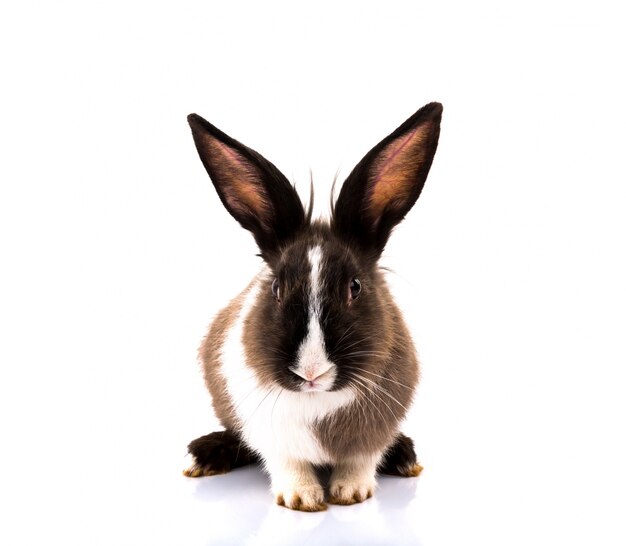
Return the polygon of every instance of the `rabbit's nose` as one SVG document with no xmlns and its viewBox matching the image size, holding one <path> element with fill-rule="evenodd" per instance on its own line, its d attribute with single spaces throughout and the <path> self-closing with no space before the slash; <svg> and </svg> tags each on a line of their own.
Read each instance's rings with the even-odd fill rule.
<svg viewBox="0 0 626 546">
<path fill-rule="evenodd" d="M 304 366 L 294 367 L 289 368 L 292 372 L 307 381 L 314 381 L 319 378 L 331 369 L 331 363 L 325 362 L 320 365 L 310 364 Z"/>
</svg>

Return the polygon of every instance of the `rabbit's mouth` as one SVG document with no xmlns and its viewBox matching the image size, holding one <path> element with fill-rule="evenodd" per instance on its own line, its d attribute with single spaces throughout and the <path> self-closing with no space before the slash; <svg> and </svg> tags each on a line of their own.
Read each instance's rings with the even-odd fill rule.
<svg viewBox="0 0 626 546">
<path fill-rule="evenodd" d="M 305 367 L 290 367 L 289 370 L 302 379 L 298 389 L 302 392 L 323 392 L 331 390 L 334 384 L 336 376 L 335 366 L 328 362 L 324 367 L 307 366 Z"/>
</svg>

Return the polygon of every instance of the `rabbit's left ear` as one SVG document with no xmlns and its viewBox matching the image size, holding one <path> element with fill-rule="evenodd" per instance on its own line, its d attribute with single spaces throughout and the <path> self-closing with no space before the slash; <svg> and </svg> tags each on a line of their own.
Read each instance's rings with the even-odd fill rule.
<svg viewBox="0 0 626 546">
<path fill-rule="evenodd" d="M 437 148 L 443 106 L 438 103 L 430 103 L 418 111 L 368 153 L 354 169 L 344 183 L 334 207 L 332 225 L 337 234 L 350 242 L 355 243 L 375 258 L 380 256 L 392 230 L 405 216 L 415 203 L 424 185 Z"/>
<path fill-rule="evenodd" d="M 302 203 L 293 187 L 282 173 L 270 162 L 258 153 L 230 137 L 196 114 L 190 114 L 188 120 L 199 155 L 212 181 L 223 204 L 230 214 L 246 229 L 251 231 L 265 260 L 274 253 L 302 227 L 305 222 L 305 213 Z"/>
</svg>

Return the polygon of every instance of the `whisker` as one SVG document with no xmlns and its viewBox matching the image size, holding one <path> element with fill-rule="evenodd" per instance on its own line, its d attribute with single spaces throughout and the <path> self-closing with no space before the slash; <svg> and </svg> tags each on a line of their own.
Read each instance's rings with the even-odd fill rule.
<svg viewBox="0 0 626 546">
<path fill-rule="evenodd" d="M 258 390 L 258 386 L 256 384 L 245 396 L 237 401 L 233 401 L 236 402 L 233 406 L 233 410 L 232 412 L 235 417 L 237 417 L 237 415 L 236 410 L 240 408 L 240 407 L 250 395 L 254 392 Z"/>
<path fill-rule="evenodd" d="M 354 323 L 349 326 L 336 343 L 337 346 L 340 346 L 341 342 L 349 335 L 347 334 L 351 334 L 355 327 L 355 323 Z"/>
<path fill-rule="evenodd" d="M 370 388 L 365 384 L 360 381 L 360 379 L 353 375 L 351 377 L 353 381 L 362 386 L 365 391 L 370 393 L 376 396 L 386 405 L 389 410 L 392 415 L 393 412 L 388 404 Z M 372 406 L 378 411 L 380 415 L 384 421 L 385 417 L 380 409 L 377 404 Z"/>
<path fill-rule="evenodd" d="M 365 402 L 361 395 L 364 394 L 355 386 L 350 386 L 355 394 L 356 398 L 355 399 L 358 405 L 358 409 L 363 418 L 365 426 L 368 422 L 368 414 L 366 408 Z"/>
<path fill-rule="evenodd" d="M 384 357 L 388 354 L 381 351 L 353 351 L 341 356 L 347 357 L 358 356 L 375 356 Z"/>
<path fill-rule="evenodd" d="M 374 389 L 376 388 L 380 388 L 380 386 L 375 383 L 367 378 L 363 377 L 358 378 L 366 381 L 374 387 L 370 389 L 369 389 L 371 393 L 377 397 L 381 402 L 383 402 L 390 412 L 392 414 L 394 413 L 392 409 L 391 408 L 381 396 L 376 393 Z M 388 392 L 386 394 L 389 396 Z"/>
<path fill-rule="evenodd" d="M 351 348 L 360 344 L 364 341 L 363 339 L 359 339 L 346 346 L 337 346 L 336 351 L 345 351 Z"/>
<path fill-rule="evenodd" d="M 254 410 L 248 417 L 242 426 L 242 429 L 245 429 L 246 426 L 261 406 L 269 396 L 271 394 L 279 387 L 273 386 L 275 387 L 270 388 L 267 393 L 262 399 Z"/>
<path fill-rule="evenodd" d="M 371 375 L 390 382 L 405 388 L 412 391 L 415 390 L 411 387 L 407 385 L 402 383 L 375 373 L 368 370 L 360 369 L 362 370 L 358 370 L 363 373 L 367 373 Z"/>
<path fill-rule="evenodd" d="M 365 370 L 359 370 L 352 366 L 346 368 L 350 374 L 352 378 L 358 377 L 359 379 L 367 382 L 380 391 L 393 401 L 403 408 L 407 412 L 409 411 L 407 407 L 394 397 L 387 389 L 368 378 L 359 375 L 355 372 L 366 372 L 371 374 L 393 382 L 407 389 L 412 390 L 411 388 L 407 386 L 384 377 Z M 367 389 L 374 394 L 372 390 Z"/>
<path fill-rule="evenodd" d="M 386 394 L 389 398 L 395 402 L 408 412 L 408 408 L 407 408 L 400 402 L 387 390 L 383 387 L 370 379 L 368 378 L 362 377 L 359 379 L 362 379 L 373 385 L 376 388 L 383 392 L 383 394 Z"/>
<path fill-rule="evenodd" d="M 270 421 L 272 424 L 272 430 L 274 430 L 274 424 L 273 417 L 275 408 L 279 398 L 284 391 L 285 389 L 281 387 L 275 400 L 273 404 L 271 414 Z"/>
</svg>

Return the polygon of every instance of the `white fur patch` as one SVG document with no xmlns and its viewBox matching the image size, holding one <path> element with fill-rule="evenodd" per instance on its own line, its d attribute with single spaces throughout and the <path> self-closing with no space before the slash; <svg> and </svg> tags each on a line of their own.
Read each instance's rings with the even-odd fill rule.
<svg viewBox="0 0 626 546">
<path fill-rule="evenodd" d="M 277 385 L 273 387 L 261 386 L 253 369 L 247 364 L 243 344 L 244 324 L 258 297 L 261 282 L 267 278 L 268 271 L 264 269 L 252 284 L 245 296 L 240 310 L 225 340 L 220 359 L 222 373 L 237 416 L 242 425 L 242 434 L 247 443 L 264 458 L 270 472 L 282 467 L 284 461 L 307 461 L 318 465 L 332 462 L 317 440 L 313 432 L 315 423 L 355 400 L 353 392 L 346 389 L 334 392 L 291 392 Z"/>
<path fill-rule="evenodd" d="M 336 376 L 336 367 L 327 357 L 323 332 L 320 324 L 322 308 L 321 295 L 323 284 L 322 267 L 323 257 L 322 248 L 318 245 L 309 250 L 308 255 L 310 266 L 310 280 L 308 333 L 299 349 L 298 354 L 297 365 L 291 370 L 305 380 L 302 387 L 303 391 L 313 392 L 318 391 L 325 391 L 331 388 Z"/>
</svg>

